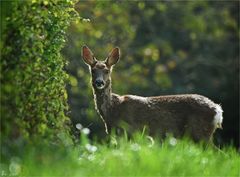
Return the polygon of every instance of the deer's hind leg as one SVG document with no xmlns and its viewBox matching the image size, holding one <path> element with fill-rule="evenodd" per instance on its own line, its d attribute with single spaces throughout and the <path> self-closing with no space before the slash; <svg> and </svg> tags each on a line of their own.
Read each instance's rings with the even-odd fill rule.
<svg viewBox="0 0 240 177">
<path fill-rule="evenodd" d="M 211 144 L 212 142 L 212 138 L 214 131 L 214 126 L 212 122 L 209 118 L 209 117 L 199 115 L 199 116 L 194 115 L 189 119 L 188 124 L 187 126 L 191 137 L 195 142 L 201 142 L 201 141 L 207 144 Z"/>
</svg>

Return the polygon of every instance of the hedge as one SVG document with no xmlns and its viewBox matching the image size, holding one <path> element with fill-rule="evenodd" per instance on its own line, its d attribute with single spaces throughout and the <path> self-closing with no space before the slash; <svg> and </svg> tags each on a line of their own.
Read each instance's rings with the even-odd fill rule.
<svg viewBox="0 0 240 177">
<path fill-rule="evenodd" d="M 62 1 L 53 0 L 51 1 L 40 0 L 40 1 L 33 0 L 31 1 L 16 1 L 12 2 L 12 12 L 11 17 L 7 17 L 7 24 L 2 51 L 1 68 L 1 139 L 3 147 L 6 145 L 13 146 L 13 143 L 22 140 L 30 142 L 37 137 L 44 139 L 64 139 L 63 134 L 69 130 L 68 126 L 69 118 L 65 115 L 68 109 L 67 100 L 67 94 L 65 88 L 65 84 L 68 76 L 64 69 L 67 61 L 62 57 L 60 52 L 64 45 L 65 41 L 65 32 L 72 21 L 77 19 L 77 14 L 74 8 L 74 2 L 68 0 Z"/>
</svg>

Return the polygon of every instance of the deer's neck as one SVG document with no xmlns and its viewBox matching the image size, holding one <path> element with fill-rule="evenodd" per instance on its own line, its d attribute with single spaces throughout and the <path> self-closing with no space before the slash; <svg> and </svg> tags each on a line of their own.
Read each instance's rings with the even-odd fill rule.
<svg viewBox="0 0 240 177">
<path fill-rule="evenodd" d="M 99 113 L 102 117 L 102 118 L 107 119 L 110 113 L 110 111 L 112 103 L 111 104 L 112 100 L 111 95 L 112 95 L 111 84 L 110 82 L 107 87 L 101 90 L 94 89 L 95 104 L 97 109 Z"/>
</svg>

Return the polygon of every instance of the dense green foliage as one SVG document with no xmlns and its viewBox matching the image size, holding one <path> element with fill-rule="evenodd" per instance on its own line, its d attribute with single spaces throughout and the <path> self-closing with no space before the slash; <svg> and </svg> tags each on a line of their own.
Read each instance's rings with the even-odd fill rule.
<svg viewBox="0 0 240 177">
<path fill-rule="evenodd" d="M 6 29 L 3 38 L 6 39 L 2 49 L 1 64 L 1 139 L 3 147 L 2 152 L 6 156 L 10 147 L 14 147 L 14 143 L 19 143 L 24 139 L 32 140 L 35 137 L 48 139 L 47 138 L 57 137 L 62 138 L 63 134 L 69 127 L 64 125 L 68 119 L 65 114 L 68 107 L 66 102 L 67 96 L 65 86 L 67 75 L 63 68 L 66 62 L 61 55 L 60 52 L 65 42 L 65 32 L 71 21 L 76 17 L 76 13 L 73 7 L 73 3 L 69 1 L 22 1 L 17 2 L 12 1 L 12 12 L 11 16 L 7 18 Z"/>
<path fill-rule="evenodd" d="M 81 2 L 77 4 L 76 8 L 79 12 L 80 16 L 86 18 L 80 24 L 75 24 L 69 29 L 68 38 L 68 43 L 64 49 L 63 53 L 70 61 L 67 69 L 70 74 L 70 85 L 68 86 L 69 100 L 71 111 L 71 117 L 74 122 L 80 122 L 87 126 L 91 124 L 91 128 L 99 135 L 104 132 L 103 127 L 97 114 L 94 108 L 92 92 L 89 82 L 89 75 L 87 66 L 81 61 L 81 48 L 85 43 L 91 48 L 97 59 L 104 60 L 111 48 L 118 45 L 121 49 L 121 58 L 119 63 L 115 67 L 112 74 L 113 88 L 114 92 L 120 94 L 133 94 L 147 96 L 154 95 L 175 94 L 196 93 L 205 95 L 214 101 L 222 105 L 224 112 L 224 117 L 223 130 L 217 132 L 216 140 L 220 143 L 229 142 L 234 139 L 236 144 L 238 144 L 239 127 L 238 129 L 239 105 L 238 95 L 239 85 L 238 74 L 239 70 L 238 59 L 239 55 L 238 51 L 239 45 L 239 18 L 238 14 L 239 6 L 238 2 L 208 1 L 166 2 L 159 1 L 121 2 L 114 3 L 90 1 L 88 2 Z"/>
<path fill-rule="evenodd" d="M 9 175 L 17 174 L 21 176 L 107 176 L 239 176 L 239 167 L 240 157 L 236 150 L 230 148 L 224 149 L 221 153 L 211 148 L 206 149 L 199 145 L 194 144 L 188 141 L 178 141 L 173 138 L 169 138 L 161 144 L 156 141 L 153 145 L 145 136 L 139 136 L 130 142 L 124 139 L 118 139 L 109 144 L 96 144 L 92 145 L 85 137 L 85 141 L 78 146 L 65 148 L 60 148 L 45 146 L 26 147 L 20 155 L 11 159 L 8 165 L 6 162 L 2 167 L 2 171 L 5 175 Z"/>
</svg>

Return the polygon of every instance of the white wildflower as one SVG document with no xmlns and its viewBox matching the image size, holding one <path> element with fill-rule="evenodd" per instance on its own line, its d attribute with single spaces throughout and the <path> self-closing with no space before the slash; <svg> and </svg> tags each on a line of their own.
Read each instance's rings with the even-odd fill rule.
<svg viewBox="0 0 240 177">
<path fill-rule="evenodd" d="M 139 144 L 135 143 L 130 146 L 131 150 L 135 151 L 139 151 L 141 148 L 141 146 Z"/>
<path fill-rule="evenodd" d="M 82 128 L 84 129 L 81 129 L 81 132 L 86 135 L 88 135 L 90 133 L 90 129 L 86 128 Z"/>
<path fill-rule="evenodd" d="M 77 123 L 76 126 L 77 129 L 80 130 L 84 127 L 79 123 Z"/>
<path fill-rule="evenodd" d="M 169 144 L 173 146 L 176 146 L 177 142 L 177 139 L 176 139 L 172 137 L 169 139 Z"/>
<path fill-rule="evenodd" d="M 85 147 L 89 152 L 93 153 L 97 151 L 97 147 L 93 145 L 87 144 L 86 143 Z"/>
</svg>

